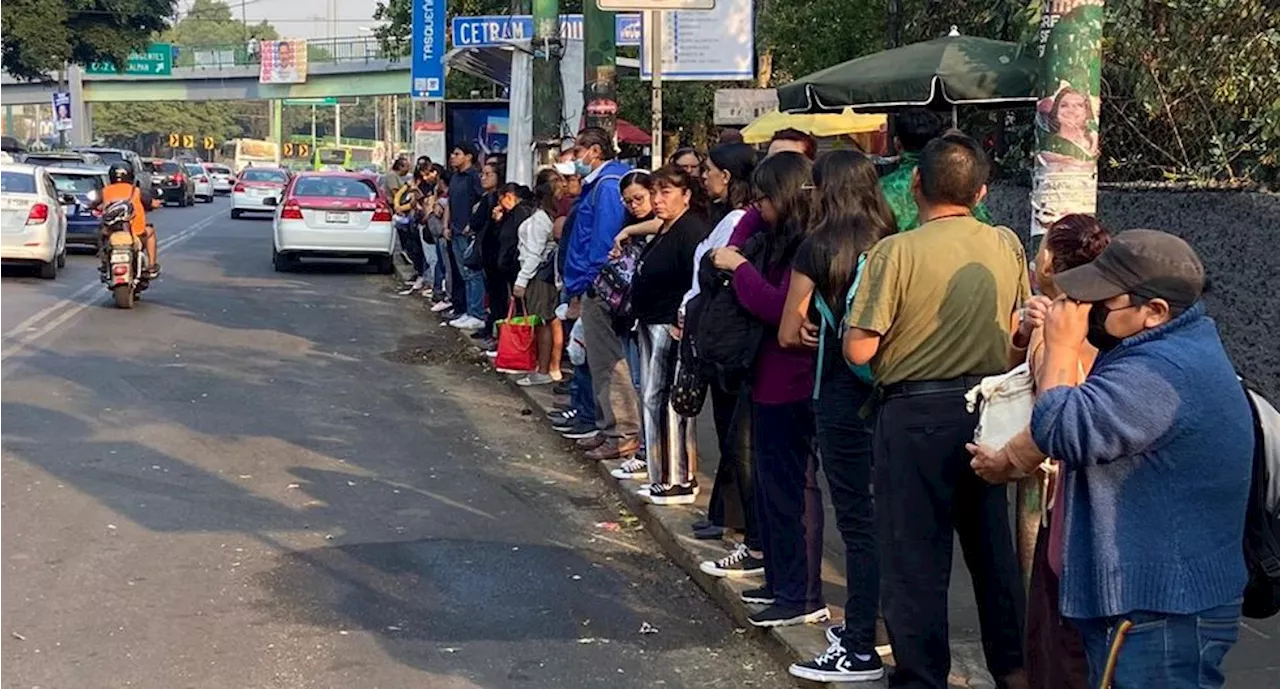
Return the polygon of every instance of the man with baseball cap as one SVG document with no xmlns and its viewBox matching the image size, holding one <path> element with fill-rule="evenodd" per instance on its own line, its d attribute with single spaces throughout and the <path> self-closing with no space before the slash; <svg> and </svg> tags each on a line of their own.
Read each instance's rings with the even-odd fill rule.
<svg viewBox="0 0 1280 689">
<path fill-rule="evenodd" d="M 1241 544 L 1254 444 L 1250 408 L 1217 332 L 1200 299 L 1204 286 L 1204 267 L 1193 249 L 1178 237 L 1152 229 L 1121 232 L 1094 262 L 1055 275 L 1055 284 L 1066 294 L 1052 305 L 1045 319 L 1046 354 L 1036 382 L 1043 392 L 1034 409 L 1031 430 L 1037 446 L 1064 466 L 1064 526 L 1060 599 L 1061 613 L 1081 630 L 1091 674 L 1090 686 L 1137 687 L 1220 687 L 1223 683 L 1222 660 L 1238 636 L 1242 592 L 1247 579 Z M 1080 349 L 1086 340 L 1100 351 L 1093 367 L 1081 385 L 1073 386 Z"/>
</svg>

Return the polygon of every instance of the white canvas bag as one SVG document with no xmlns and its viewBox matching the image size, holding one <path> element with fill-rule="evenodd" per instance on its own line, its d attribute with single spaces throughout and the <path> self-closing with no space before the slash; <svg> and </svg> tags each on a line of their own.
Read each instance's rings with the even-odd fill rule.
<svg viewBox="0 0 1280 689">
<path fill-rule="evenodd" d="M 1024 362 L 1007 373 L 986 377 L 966 393 L 967 410 L 972 413 L 976 410 L 979 417 L 973 443 L 996 449 L 1004 447 L 1006 443 L 1030 424 L 1035 398 L 1034 390 L 1035 384 L 1028 365 Z"/>
</svg>

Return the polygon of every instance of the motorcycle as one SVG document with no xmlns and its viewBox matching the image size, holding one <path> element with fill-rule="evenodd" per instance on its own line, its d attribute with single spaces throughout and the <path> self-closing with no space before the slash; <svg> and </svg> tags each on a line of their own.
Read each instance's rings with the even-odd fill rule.
<svg viewBox="0 0 1280 689">
<path fill-rule="evenodd" d="M 108 205 L 102 212 L 103 231 L 106 236 L 102 253 L 101 279 L 111 293 L 116 307 L 129 310 L 149 285 L 149 261 L 141 239 L 133 234 L 130 227 L 133 215 L 133 205 L 126 200 Z"/>
</svg>

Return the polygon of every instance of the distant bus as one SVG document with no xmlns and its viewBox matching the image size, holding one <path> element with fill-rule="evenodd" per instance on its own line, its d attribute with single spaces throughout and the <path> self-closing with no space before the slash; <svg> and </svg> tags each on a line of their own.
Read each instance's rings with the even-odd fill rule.
<svg viewBox="0 0 1280 689">
<path fill-rule="evenodd" d="M 344 147 L 329 147 L 327 148 L 318 148 L 315 154 L 314 169 L 318 171 L 331 170 L 345 170 L 350 168 L 351 160 L 351 149 Z"/>
<path fill-rule="evenodd" d="M 241 138 L 225 142 L 219 149 L 219 162 L 230 165 L 237 175 L 246 167 L 251 165 L 266 166 L 280 166 L 280 147 L 276 142 Z"/>
</svg>

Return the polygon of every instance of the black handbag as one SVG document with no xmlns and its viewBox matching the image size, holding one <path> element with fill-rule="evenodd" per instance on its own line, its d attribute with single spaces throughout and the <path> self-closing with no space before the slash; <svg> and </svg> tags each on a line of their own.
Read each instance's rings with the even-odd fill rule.
<svg viewBox="0 0 1280 689">
<path fill-rule="evenodd" d="M 697 417 L 704 406 L 710 382 L 704 378 L 698 365 L 686 365 L 682 340 L 681 356 L 677 363 L 671 388 L 669 401 L 673 410 L 682 417 Z"/>
</svg>

